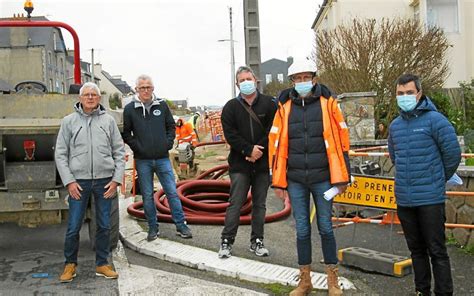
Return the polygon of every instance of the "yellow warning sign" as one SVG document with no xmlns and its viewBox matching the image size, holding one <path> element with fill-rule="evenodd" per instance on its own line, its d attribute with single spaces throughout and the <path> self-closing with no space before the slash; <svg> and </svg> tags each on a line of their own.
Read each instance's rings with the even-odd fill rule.
<svg viewBox="0 0 474 296">
<path fill-rule="evenodd" d="M 394 178 L 388 178 L 372 176 L 353 175 L 355 180 L 349 188 L 342 194 L 337 195 L 333 201 L 337 203 L 356 205 L 387 209 L 396 209 L 396 203 L 394 191 Z"/>
</svg>

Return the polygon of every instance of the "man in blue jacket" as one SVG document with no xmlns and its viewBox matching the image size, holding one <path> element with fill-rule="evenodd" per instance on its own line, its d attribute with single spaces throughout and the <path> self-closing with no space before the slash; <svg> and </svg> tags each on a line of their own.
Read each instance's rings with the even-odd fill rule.
<svg viewBox="0 0 474 296">
<path fill-rule="evenodd" d="M 461 158 L 461 151 L 454 128 L 450 123 L 436 108 L 429 98 L 422 94 L 420 79 L 416 76 L 411 74 L 404 74 L 398 78 L 396 87 L 397 103 L 400 109 L 400 115 L 392 123 L 389 128 L 388 146 L 391 160 L 395 165 L 396 170 L 395 179 L 395 192 L 397 203 L 397 211 L 411 255 L 414 271 L 414 278 L 417 295 L 430 295 L 431 286 L 431 266 L 432 266 L 435 286 L 434 291 L 436 295 L 453 295 L 453 289 L 450 262 L 445 243 L 445 183 L 455 173 Z"/>
<path fill-rule="evenodd" d="M 152 78 L 146 75 L 140 75 L 136 82 L 136 88 L 137 94 L 133 99 L 124 109 L 124 123 L 123 138 L 133 151 L 139 182 L 140 190 L 142 194 L 145 214 L 149 227 L 147 241 L 155 240 L 159 234 L 156 208 L 153 197 L 153 179 L 156 172 L 170 205 L 172 218 L 176 226 L 177 234 L 184 238 L 192 238 L 192 233 L 186 224 L 181 202 L 177 194 L 175 180 L 168 152 L 173 146 L 176 127 L 170 110 L 165 101 L 154 96 L 153 92 L 154 88 Z"/>
</svg>

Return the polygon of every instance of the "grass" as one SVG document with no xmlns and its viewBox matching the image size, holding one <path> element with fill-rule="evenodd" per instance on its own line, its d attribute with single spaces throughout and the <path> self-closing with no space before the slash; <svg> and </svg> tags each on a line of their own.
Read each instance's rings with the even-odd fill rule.
<svg viewBox="0 0 474 296">
<path fill-rule="evenodd" d="M 452 234 L 448 236 L 446 240 L 446 245 L 450 246 L 454 246 L 459 249 L 464 253 L 469 255 L 474 256 L 474 245 L 470 245 L 464 246 L 458 243 Z"/>
<path fill-rule="evenodd" d="M 288 295 L 295 287 L 283 285 L 281 284 L 274 283 L 272 284 L 261 284 L 262 288 L 272 292 L 270 293 L 273 295 Z"/>
</svg>

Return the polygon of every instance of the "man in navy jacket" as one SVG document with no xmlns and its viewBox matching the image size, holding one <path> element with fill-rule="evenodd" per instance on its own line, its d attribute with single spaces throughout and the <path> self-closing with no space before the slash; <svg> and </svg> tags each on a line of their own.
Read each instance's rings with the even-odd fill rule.
<svg viewBox="0 0 474 296">
<path fill-rule="evenodd" d="M 175 135 L 175 123 L 170 110 L 165 101 L 156 97 L 153 93 L 154 87 L 151 77 L 142 74 L 136 81 L 136 88 L 137 94 L 130 103 L 125 106 L 123 115 L 124 121 L 123 138 L 133 151 L 141 193 L 142 193 L 145 215 L 149 226 L 147 240 L 151 241 L 156 239 L 159 234 L 156 212 L 156 208 L 153 197 L 153 179 L 156 172 L 170 205 L 172 218 L 176 226 L 177 234 L 184 238 L 192 238 L 192 233 L 186 224 L 181 202 L 177 194 L 175 179 L 168 152 L 173 146 Z"/>
<path fill-rule="evenodd" d="M 436 108 L 429 98 L 422 94 L 420 79 L 416 76 L 411 74 L 404 74 L 398 78 L 396 87 L 397 103 L 400 109 L 400 114 L 391 124 L 389 130 L 388 145 L 390 157 L 396 168 L 395 181 L 395 192 L 397 203 L 397 211 L 411 255 L 414 271 L 414 278 L 417 295 L 430 295 L 431 286 L 431 267 L 433 272 L 435 286 L 434 291 L 436 295 L 453 295 L 453 289 L 450 262 L 445 243 L 445 183 L 455 173 L 461 158 L 461 151 L 454 128 L 450 123 Z"/>
</svg>

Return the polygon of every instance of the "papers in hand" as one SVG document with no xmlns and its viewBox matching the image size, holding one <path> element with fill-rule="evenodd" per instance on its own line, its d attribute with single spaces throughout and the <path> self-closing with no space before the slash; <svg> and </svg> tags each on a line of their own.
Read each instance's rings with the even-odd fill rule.
<svg viewBox="0 0 474 296">
<path fill-rule="evenodd" d="M 325 192 L 324 193 L 324 198 L 328 201 L 329 201 L 334 198 L 338 193 L 339 195 L 339 189 L 335 186 L 334 186 L 330 188 L 330 189 Z"/>
<path fill-rule="evenodd" d="M 340 193 L 338 188 L 335 185 L 325 192 L 324 193 L 324 198 L 328 201 L 329 201 L 334 198 L 334 197 Z M 354 176 L 352 176 L 350 177 L 351 183 L 348 185 L 351 185 L 355 180 Z"/>
</svg>

